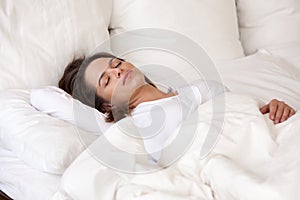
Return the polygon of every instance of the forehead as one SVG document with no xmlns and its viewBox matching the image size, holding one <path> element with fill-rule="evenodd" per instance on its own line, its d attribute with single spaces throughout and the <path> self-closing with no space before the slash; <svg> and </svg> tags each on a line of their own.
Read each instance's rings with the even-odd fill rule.
<svg viewBox="0 0 300 200">
<path fill-rule="evenodd" d="M 85 73 L 85 79 L 89 85 L 94 86 L 97 84 L 98 80 L 99 79 L 101 75 L 109 65 L 110 60 L 112 60 L 112 58 L 98 58 L 91 62 L 88 66 Z"/>
</svg>

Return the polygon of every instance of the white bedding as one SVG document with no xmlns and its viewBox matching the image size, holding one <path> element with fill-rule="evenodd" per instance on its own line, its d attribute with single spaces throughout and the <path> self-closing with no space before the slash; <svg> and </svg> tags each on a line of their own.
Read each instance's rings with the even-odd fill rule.
<svg viewBox="0 0 300 200">
<path fill-rule="evenodd" d="M 82 130 L 73 125 L 66 122 L 37 111 L 34 107 L 30 105 L 29 94 L 29 90 L 12 90 L 0 91 L 0 104 L 5 106 L 0 106 L 0 139 L 4 148 L 10 150 L 27 164 L 34 168 L 44 172 L 61 175 L 72 161 L 76 158 L 86 145 L 92 142 L 97 136 L 91 133 Z"/>
<path fill-rule="evenodd" d="M 237 93 L 249 95 L 254 98 L 259 98 L 262 102 L 267 103 L 272 99 L 275 98 L 282 100 L 289 104 L 296 109 L 300 109 L 300 68 L 297 69 L 291 62 L 282 56 L 272 55 L 267 50 L 262 50 L 257 53 L 246 57 L 225 62 L 216 63 L 217 67 L 225 85 L 232 91 Z M 300 53 L 297 58 L 300 59 Z"/>
<path fill-rule="evenodd" d="M 61 176 L 44 173 L 34 169 L 27 165 L 10 151 L 7 150 L 0 146 L 0 189 L 12 198 L 18 200 L 35 200 L 50 199 L 59 189 L 60 182 L 61 180 Z"/>
<path fill-rule="evenodd" d="M 285 123 L 274 126 L 267 115 L 263 116 L 259 113 L 258 107 L 275 97 L 285 100 L 299 110 L 300 94 L 300 82 L 298 70 L 280 57 L 274 57 L 265 53 L 260 52 L 254 55 L 228 62 L 218 63 L 218 67 L 227 86 L 236 93 L 242 93 L 249 96 L 228 93 L 226 101 L 226 119 L 223 134 L 216 147 L 209 157 L 203 160 L 198 159 L 202 142 L 204 137 L 201 133 L 189 151 L 179 162 L 167 169 L 154 173 L 139 175 L 129 175 L 113 171 L 97 162 L 88 150 L 83 151 L 65 172 L 60 187 L 59 183 L 59 176 L 52 175 L 34 170 L 26 165 L 9 151 L 2 149 L 0 153 L 1 169 L 1 189 L 9 195 L 17 199 L 22 196 L 34 199 L 40 199 L 39 195 L 50 196 L 54 194 L 53 199 L 67 199 L 68 195 L 75 199 L 155 199 L 159 198 L 168 199 L 220 199 L 224 200 L 245 199 L 292 199 L 294 195 L 298 195 L 296 189 L 299 184 L 300 167 L 298 159 L 300 137 L 296 136 L 300 126 L 299 112 Z M 63 127 L 68 125 L 64 122 L 52 119 L 44 114 L 40 114 L 29 105 L 28 94 L 27 90 L 12 90 L 2 93 L 7 98 L 0 98 L 6 107 L 2 107 L 3 123 L 17 113 L 23 113 L 17 120 L 30 122 L 33 116 L 35 121 L 50 120 L 53 126 L 44 124 L 47 130 L 52 130 L 58 124 Z M 26 140 L 26 134 L 32 134 L 15 128 L 12 123 L 7 123 L 10 132 L 1 132 L 3 145 L 14 149 L 19 145 L 8 138 L 18 138 L 18 143 L 23 145 Z M 117 134 L 117 129 L 112 129 L 108 132 L 112 136 L 109 140 L 123 145 L 122 148 L 140 149 L 141 144 L 136 144 L 132 141 L 126 141 Z M 203 105 L 199 111 L 202 117 L 199 130 L 206 130 L 210 123 L 210 108 L 209 103 Z M 31 154 L 31 149 L 24 149 L 19 156 L 30 164 L 37 164 L 38 160 L 32 162 L 22 155 L 27 152 Z M 45 146 L 39 146 L 46 152 L 50 150 L 57 153 L 58 148 L 53 148 L 49 145 L 45 151 Z M 57 138 L 68 136 L 66 134 L 55 132 Z M 32 188 L 40 188 L 40 183 L 46 186 L 34 193 Z M 94 147 L 101 142 L 102 136 L 93 143 Z M 53 146 L 58 145 L 53 138 Z M 26 142 L 39 142 L 33 139 Z M 68 145 L 70 151 L 75 148 Z M 48 159 L 45 156 L 38 159 Z M 55 137 L 51 133 L 48 137 Z M 27 180 L 32 180 L 29 185 Z M 24 126 L 24 130 L 30 128 Z M 76 150 L 76 155 L 80 152 Z"/>
<path fill-rule="evenodd" d="M 242 47 L 238 38 L 242 40 L 244 52 L 248 54 L 260 48 L 267 48 L 269 53 L 259 52 L 251 56 L 217 64 L 219 70 L 226 86 L 233 91 L 246 96 L 231 93 L 227 95 L 226 117 L 223 134 L 213 152 L 203 160 L 198 159 L 204 135 L 200 132 L 192 147 L 178 162 L 167 169 L 154 173 L 138 175 L 130 175 L 114 171 L 100 164 L 81 142 L 85 139 L 87 144 L 97 137 L 83 131 L 80 139 L 74 126 L 39 112 L 30 107 L 27 90 L 6 91 L 4 98 L 0 97 L 0 189 L 15 199 L 52 199 L 56 200 L 69 199 L 105 199 L 157 199 L 184 200 L 188 199 L 219 200 L 245 200 L 250 199 L 277 200 L 295 200 L 300 194 L 299 188 L 300 182 L 300 134 L 300 69 L 299 18 L 299 0 L 282 1 L 278 5 L 273 1 L 230 0 L 221 7 L 219 1 L 188 1 L 184 4 L 180 1 L 166 1 L 158 2 L 134 0 L 121 1 L 101 0 L 84 1 L 54 0 L 37 1 L 33 0 L 20 1 L 2 0 L 0 4 L 0 90 L 8 88 L 30 88 L 57 83 L 63 69 L 73 57 L 88 54 L 97 49 L 109 51 L 109 26 L 111 35 L 139 28 L 166 28 L 180 32 L 204 46 L 214 59 L 228 59 L 243 56 Z M 297 109 L 298 113 L 286 122 L 274 126 L 268 117 L 260 114 L 258 108 L 273 98 L 283 100 Z M 156 59 L 170 65 L 182 75 L 185 74 L 183 61 L 171 59 L 162 53 L 153 54 L 147 49 L 125 53 L 135 53 L 132 58 L 138 61 L 155 63 Z M 198 110 L 203 116 L 199 130 L 206 130 L 209 126 L 210 107 L 208 102 Z M 131 141 L 125 141 L 117 135 L 109 139 L 125 148 L 138 149 L 142 146 Z M 96 147 L 104 136 L 100 136 L 92 145 Z M 118 133 L 114 128 L 107 133 Z M 239 10 L 236 17 L 236 5 Z M 237 19 L 240 27 L 238 31 Z"/>
<path fill-rule="evenodd" d="M 300 42 L 292 42 L 294 43 L 289 43 L 275 46 L 266 48 L 272 55 L 275 55 L 280 56 L 286 60 L 286 61 L 294 66 L 300 71 Z"/>
<path fill-rule="evenodd" d="M 299 133 L 300 125 L 300 116 L 299 112 L 287 121 L 275 126 L 267 115 L 262 115 L 258 108 L 273 98 L 281 98 L 299 109 L 300 103 L 300 83 L 299 74 L 295 68 L 280 58 L 260 52 L 251 56 L 218 65 L 226 85 L 235 92 L 243 95 L 228 93 L 226 99 L 226 118 L 222 136 L 211 154 L 203 160 L 198 159 L 203 137 L 199 132 L 199 139 L 195 141 L 192 147 L 179 162 L 165 170 L 154 173 L 139 175 L 129 175 L 112 170 L 99 163 L 88 150 L 84 151 L 71 165 L 64 174 L 62 181 L 62 188 L 74 199 L 144 199 L 210 199 L 233 200 L 248 199 L 293 200 L 299 195 L 298 188 L 300 181 L 300 137 Z M 200 130 L 206 130 L 210 123 L 209 119 L 210 108 L 209 104 L 204 104 L 198 112 L 204 116 L 200 125 Z M 93 144 L 97 146 L 101 136 Z M 133 147 L 138 144 L 131 143 L 127 146 Z M 120 142 L 121 138 L 112 138 Z"/>
<path fill-rule="evenodd" d="M 134 175 L 118 172 L 103 165 L 92 156 L 90 151 L 85 151 L 72 163 L 63 176 L 62 183 L 64 189 L 73 199 L 195 199 L 212 199 L 231 200 L 250 199 L 279 200 L 292 199 L 299 194 L 298 186 L 300 182 L 300 165 L 299 148 L 300 136 L 298 132 L 300 125 L 300 117 L 298 113 L 287 121 L 278 125 L 274 125 L 267 115 L 262 115 L 259 110 L 259 102 L 246 96 L 228 93 L 226 99 L 226 117 L 222 135 L 216 146 L 210 155 L 203 160 L 199 159 L 200 150 L 203 140 L 203 133 L 211 125 L 208 117 L 211 113 L 210 104 L 204 104 L 199 109 L 200 116 L 205 116 L 200 124 L 198 135 L 192 146 L 179 161 L 167 169 L 154 173 Z M 133 165 L 137 166 L 139 164 L 133 161 Z"/>
<path fill-rule="evenodd" d="M 74 1 L 64 0 L 48 0 L 44 1 L 28 0 L 15 1 L 7 0 L 0 0 L 0 36 L 1 40 L 0 51 L 0 68 L 1 72 L 0 77 L 0 90 L 8 88 L 30 88 L 39 87 L 43 85 L 56 85 L 65 67 L 74 57 L 89 53 L 99 47 L 99 45 L 109 39 L 109 34 L 107 28 L 110 21 L 112 6 L 112 2 L 108 0 L 93 0 L 89 1 L 81 0 Z M 100 49 L 109 49 L 109 44 L 107 48 L 104 44 Z"/>
<path fill-rule="evenodd" d="M 239 24 L 240 38 L 246 55 L 252 54 L 261 48 L 274 47 L 279 47 L 282 45 L 290 43 L 300 42 L 299 38 L 300 30 L 300 0 L 285 0 L 281 1 L 275 0 L 267 0 L 263 1 L 257 0 L 236 0 L 237 11 Z"/>
<path fill-rule="evenodd" d="M 275 125 L 269 120 L 267 115 L 263 116 L 259 114 L 257 109 L 255 114 L 255 106 L 251 106 L 251 102 L 243 102 L 248 104 L 248 108 L 253 107 L 242 113 L 236 112 L 232 113 L 235 117 L 228 118 L 228 122 L 224 128 L 224 137 L 220 140 L 202 174 L 207 182 L 209 182 L 214 192 L 217 199 L 262 199 L 266 200 L 270 199 L 275 200 L 295 199 L 300 194 L 298 189 L 300 182 L 300 152 L 299 147 L 300 137 L 299 133 L 300 123 L 300 114 L 298 113 L 286 122 Z M 241 104 L 241 110 L 246 110 Z M 237 102 L 243 103 L 239 99 Z M 233 108 L 239 104 L 237 104 L 231 107 Z"/>
</svg>

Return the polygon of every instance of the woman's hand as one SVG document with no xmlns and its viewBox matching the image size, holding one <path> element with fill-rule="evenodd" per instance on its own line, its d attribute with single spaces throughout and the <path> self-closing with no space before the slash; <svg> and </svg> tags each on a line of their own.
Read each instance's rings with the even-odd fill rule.
<svg viewBox="0 0 300 200">
<path fill-rule="evenodd" d="M 263 114 L 270 113 L 269 116 L 270 119 L 274 121 L 274 124 L 277 124 L 287 120 L 290 117 L 296 113 L 296 111 L 288 105 L 283 102 L 284 101 L 279 101 L 275 99 L 274 99 L 270 101 L 270 103 L 260 108 L 261 113 Z"/>
</svg>

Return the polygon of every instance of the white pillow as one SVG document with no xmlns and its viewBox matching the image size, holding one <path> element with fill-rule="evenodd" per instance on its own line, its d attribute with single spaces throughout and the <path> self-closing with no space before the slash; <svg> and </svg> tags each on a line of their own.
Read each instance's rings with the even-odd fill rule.
<svg viewBox="0 0 300 200">
<path fill-rule="evenodd" d="M 57 87 L 53 86 L 48 86 L 40 89 L 32 89 L 30 92 L 30 102 L 36 109 L 40 111 L 48 114 L 52 116 L 63 120 L 75 125 L 84 130 L 98 134 L 104 133 L 113 123 L 105 123 L 105 115 L 101 113 L 95 109 L 88 106 L 75 99 L 70 95 L 63 90 Z"/>
<path fill-rule="evenodd" d="M 191 39 L 199 45 L 203 46 L 204 48 L 213 59 L 230 59 L 244 56 L 243 51 L 239 38 L 238 26 L 236 12 L 235 1 L 233 0 L 222 1 L 218 0 L 204 0 L 200 1 L 196 0 L 168 0 L 160 1 L 138 0 L 113 0 L 113 12 L 110 25 L 112 35 L 143 28 L 149 28 L 166 29 L 174 31 Z M 151 31 L 148 31 L 149 36 L 146 34 L 137 36 L 146 36 L 151 38 L 149 39 L 161 39 L 161 43 L 170 38 L 158 38 L 155 36 L 151 36 Z M 130 41 L 126 43 L 130 46 Z"/>
<path fill-rule="evenodd" d="M 240 28 L 241 40 L 246 54 L 250 54 L 254 53 L 257 49 L 261 48 L 265 48 L 271 46 L 278 46 L 276 45 L 291 43 L 300 41 L 300 0 L 263 0 L 265 1 L 257 0 L 237 0 L 237 4 L 239 24 Z"/>
<path fill-rule="evenodd" d="M 30 105 L 29 100 L 29 90 L 6 90 L 1 92 L 0 93 L 0 104 L 2 105 L 0 108 L 0 136 L 1 144 L 7 149 L 12 151 L 21 159 L 26 163 L 36 169 L 46 172 L 56 174 L 62 174 L 69 165 L 80 153 L 88 145 L 98 137 L 96 135 L 86 132 L 72 125 L 61 120 L 40 112 Z"/>
<path fill-rule="evenodd" d="M 66 65 L 76 56 L 89 53 L 106 40 L 109 39 L 108 28 L 111 13 L 112 1 L 108 0 L 78 0 L 74 1 L 62 0 L 48 0 L 44 1 L 28 0 L 15 1 L 7 0 L 0 0 L 0 36 L 1 40 L 0 57 L 0 90 L 7 88 L 31 88 L 38 87 L 42 85 L 56 85 Z"/>
</svg>

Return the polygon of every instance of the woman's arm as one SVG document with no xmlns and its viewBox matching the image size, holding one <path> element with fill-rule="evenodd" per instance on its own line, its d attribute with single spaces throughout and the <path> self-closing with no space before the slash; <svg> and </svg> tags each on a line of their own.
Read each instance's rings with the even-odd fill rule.
<svg viewBox="0 0 300 200">
<path fill-rule="evenodd" d="M 273 122 L 274 120 L 274 124 L 277 124 L 285 121 L 290 117 L 296 113 L 295 109 L 292 108 L 284 102 L 283 101 L 279 101 L 276 99 L 274 99 L 270 101 L 269 104 L 265 105 L 264 106 L 260 108 L 261 113 L 264 114 L 269 113 L 269 117 Z"/>
</svg>

